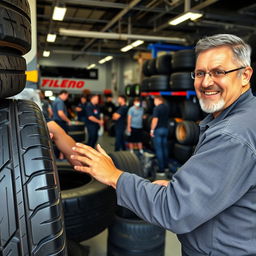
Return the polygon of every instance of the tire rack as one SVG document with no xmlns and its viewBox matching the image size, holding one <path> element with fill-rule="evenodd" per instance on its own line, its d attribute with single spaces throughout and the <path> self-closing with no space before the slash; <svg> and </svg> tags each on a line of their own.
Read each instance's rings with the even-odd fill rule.
<svg viewBox="0 0 256 256">
<path fill-rule="evenodd" d="M 166 91 L 150 92 L 141 92 L 141 96 L 155 96 L 159 95 L 164 96 L 185 96 L 188 100 L 191 96 L 195 96 L 196 94 L 196 92 L 191 90 L 186 90 L 188 91 Z"/>
</svg>

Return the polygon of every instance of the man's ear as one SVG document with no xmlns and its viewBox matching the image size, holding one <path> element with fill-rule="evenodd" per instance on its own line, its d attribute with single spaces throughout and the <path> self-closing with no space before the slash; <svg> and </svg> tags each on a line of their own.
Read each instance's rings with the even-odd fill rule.
<svg viewBox="0 0 256 256">
<path fill-rule="evenodd" d="M 245 70 L 242 75 L 242 85 L 243 87 L 249 84 L 251 76 L 252 76 L 253 70 L 251 67 L 246 67 Z"/>
</svg>

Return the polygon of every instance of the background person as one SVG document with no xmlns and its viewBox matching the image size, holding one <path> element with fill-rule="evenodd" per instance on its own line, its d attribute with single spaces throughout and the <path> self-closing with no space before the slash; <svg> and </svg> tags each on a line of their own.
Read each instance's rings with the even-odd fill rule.
<svg viewBox="0 0 256 256">
<path fill-rule="evenodd" d="M 119 105 L 119 106 L 115 113 L 113 114 L 112 119 L 115 120 L 115 151 L 125 150 L 126 149 L 125 142 L 125 136 L 124 136 L 126 125 L 127 118 L 128 106 L 126 106 L 126 97 L 123 95 L 119 95 L 117 100 Z"/>
<path fill-rule="evenodd" d="M 80 101 L 78 105 L 75 109 L 75 110 L 77 113 L 78 121 L 86 123 L 86 110 L 87 100 L 86 96 L 81 96 L 80 99 Z"/>
<path fill-rule="evenodd" d="M 87 118 L 86 125 L 87 125 L 88 137 L 87 145 L 92 146 L 90 147 L 95 147 L 96 143 L 98 139 L 98 131 L 101 125 L 102 127 L 104 123 L 103 121 L 100 117 L 100 109 L 98 105 L 99 101 L 99 96 L 94 94 L 90 96 L 90 102 L 87 104 L 86 109 L 86 114 Z"/>
<path fill-rule="evenodd" d="M 71 157 L 87 165 L 74 169 L 87 172 L 103 183 L 113 186 L 116 190 L 118 204 L 133 211 L 140 217 L 151 223 L 161 226 L 176 233 L 182 245 L 182 256 L 224 255 L 241 256 L 256 255 L 256 238 L 255 234 L 256 226 L 256 132 L 256 118 L 255 120 L 256 99 L 253 95 L 250 88 L 250 79 L 253 71 L 250 65 L 250 57 L 251 49 L 241 38 L 228 34 L 220 34 L 201 39 L 196 46 L 196 53 L 197 57 L 195 71 L 191 74 L 195 80 L 194 85 L 202 109 L 209 114 L 200 124 L 200 138 L 193 155 L 173 176 L 171 181 L 157 181 L 152 184 L 147 180 L 130 173 L 125 173 L 115 167 L 112 161 L 101 147 L 97 147 L 98 151 L 84 145 L 78 144 L 73 150 L 80 155 Z"/>
<path fill-rule="evenodd" d="M 161 96 L 155 96 L 154 98 L 154 102 L 155 106 L 153 110 L 152 120 L 150 134 L 153 139 L 153 141 L 155 152 L 159 166 L 159 173 L 161 174 L 165 174 L 165 169 L 169 168 L 168 167 L 168 122 L 169 110 L 168 106 L 164 103 L 164 98 Z"/>
<path fill-rule="evenodd" d="M 143 134 L 143 120 L 144 110 L 140 105 L 140 98 L 136 97 L 133 102 L 133 106 L 129 108 L 128 112 L 127 125 L 127 130 L 130 135 L 129 138 L 129 148 L 131 152 L 134 152 L 135 147 L 137 146 L 139 150 L 140 153 L 143 154 L 143 146 L 142 142 Z"/>
<path fill-rule="evenodd" d="M 55 101 L 53 103 L 53 120 L 57 123 L 67 132 L 68 132 L 68 124 L 72 122 L 71 121 L 68 117 L 68 113 L 67 108 L 65 104 L 65 102 L 68 98 L 69 97 L 69 93 L 65 90 L 61 90 L 59 94 Z"/>
</svg>

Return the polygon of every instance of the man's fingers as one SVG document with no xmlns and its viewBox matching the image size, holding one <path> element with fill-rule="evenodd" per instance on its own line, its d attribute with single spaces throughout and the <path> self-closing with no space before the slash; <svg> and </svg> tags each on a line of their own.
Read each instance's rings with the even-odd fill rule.
<svg viewBox="0 0 256 256">
<path fill-rule="evenodd" d="M 98 151 L 91 147 L 83 144 L 81 143 L 76 143 L 76 148 L 81 148 L 85 150 L 85 155 L 88 151 L 89 152 L 94 155 L 97 156 L 99 156 L 100 155 Z"/>
<path fill-rule="evenodd" d="M 94 161 L 93 160 L 83 156 L 77 155 L 71 155 L 71 159 L 77 160 L 82 163 L 88 165 L 86 166 L 90 166 L 92 165 Z"/>
<path fill-rule="evenodd" d="M 97 146 L 96 146 L 98 151 L 102 154 L 108 157 L 109 157 L 105 150 L 99 145 L 101 144 L 97 144 Z"/>
<path fill-rule="evenodd" d="M 74 166 L 74 169 L 78 171 L 85 172 L 90 174 L 91 169 L 89 167 L 81 166 Z"/>
<path fill-rule="evenodd" d="M 77 153 L 81 156 L 86 156 L 86 157 L 91 159 L 95 161 L 98 161 L 99 157 L 100 156 L 98 152 L 97 151 L 97 155 L 90 150 L 91 149 L 86 149 L 83 147 L 73 147 L 72 150 Z"/>
</svg>

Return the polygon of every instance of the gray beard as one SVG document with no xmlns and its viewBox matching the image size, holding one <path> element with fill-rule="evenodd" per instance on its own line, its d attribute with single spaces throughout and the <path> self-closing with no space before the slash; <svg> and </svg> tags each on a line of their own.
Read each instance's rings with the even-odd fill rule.
<svg viewBox="0 0 256 256">
<path fill-rule="evenodd" d="M 221 111 L 225 105 L 225 101 L 222 99 L 221 99 L 216 103 L 205 103 L 200 97 L 199 101 L 201 108 L 204 112 L 209 113 L 213 113 Z"/>
</svg>

